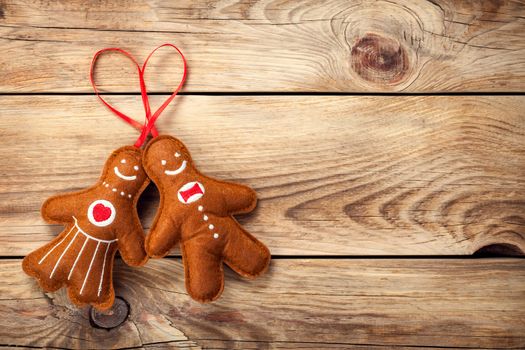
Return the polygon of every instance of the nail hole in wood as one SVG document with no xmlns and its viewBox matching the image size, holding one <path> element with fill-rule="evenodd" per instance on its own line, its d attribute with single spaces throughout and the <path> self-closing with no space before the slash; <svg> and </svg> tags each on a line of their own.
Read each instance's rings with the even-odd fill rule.
<svg viewBox="0 0 525 350">
<path fill-rule="evenodd" d="M 482 247 L 475 252 L 473 256 L 484 257 L 507 256 L 523 256 L 524 252 L 517 246 L 512 244 L 501 243 L 499 244 L 492 244 Z"/>
<path fill-rule="evenodd" d="M 113 306 L 109 309 L 104 311 L 100 311 L 92 307 L 90 308 L 89 317 L 91 326 L 95 328 L 110 330 L 119 326 L 124 323 L 127 319 L 130 313 L 130 306 L 128 302 L 124 299 L 120 297 L 116 297 Z"/>
</svg>

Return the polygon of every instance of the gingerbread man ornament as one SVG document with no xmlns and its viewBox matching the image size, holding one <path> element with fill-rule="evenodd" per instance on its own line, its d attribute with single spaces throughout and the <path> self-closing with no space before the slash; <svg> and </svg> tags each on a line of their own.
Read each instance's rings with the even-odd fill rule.
<svg viewBox="0 0 525 350">
<path fill-rule="evenodd" d="M 182 142 L 172 136 L 160 136 L 150 141 L 144 152 L 143 164 L 145 171 L 158 188 L 160 193 L 160 206 L 146 241 L 146 251 L 152 257 L 159 258 L 165 256 L 173 246 L 180 243 L 185 271 L 185 280 L 186 288 L 191 297 L 201 302 L 208 302 L 217 299 L 222 292 L 224 284 L 223 269 L 223 262 L 244 277 L 255 278 L 267 269 L 270 259 L 270 252 L 263 244 L 242 228 L 232 215 L 251 212 L 256 206 L 256 193 L 251 189 L 242 185 L 216 180 L 202 174 L 195 168 L 190 154 Z"/>
<path fill-rule="evenodd" d="M 112 272 L 115 253 L 118 249 L 123 259 L 128 265 L 137 266 L 144 264 L 148 258 L 144 249 L 144 234 L 136 209 L 138 198 L 149 182 L 141 164 L 142 152 L 138 147 L 126 146 L 115 150 L 107 160 L 99 181 L 93 186 L 82 191 L 55 196 L 48 199 L 43 205 L 41 210 L 43 218 L 48 222 L 61 224 L 66 227 L 54 240 L 26 256 L 23 261 L 23 269 L 28 275 L 33 276 L 45 291 L 55 291 L 63 286 L 67 286 L 70 299 L 77 305 L 91 304 L 98 309 L 107 309 L 113 305 L 114 297 L 112 278 Z"/>
</svg>

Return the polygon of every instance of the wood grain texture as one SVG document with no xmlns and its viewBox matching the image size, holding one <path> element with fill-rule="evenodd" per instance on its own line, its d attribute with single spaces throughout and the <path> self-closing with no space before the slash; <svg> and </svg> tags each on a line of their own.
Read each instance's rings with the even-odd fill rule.
<svg viewBox="0 0 525 350">
<path fill-rule="evenodd" d="M 525 259 L 460 259 L 392 260 L 388 259 L 356 260 L 274 260 L 268 273 L 256 281 L 244 281 L 228 270 L 223 298 L 211 304 L 200 304 L 191 300 L 184 290 L 182 265 L 178 259 L 152 260 L 143 268 L 129 268 L 118 262 L 116 270 L 116 292 L 131 304 L 130 321 L 110 331 L 90 327 L 86 310 L 77 309 L 69 304 L 65 292 L 43 294 L 34 282 L 22 273 L 19 260 L 0 261 L 0 338 L 3 344 L 27 346 L 75 348 L 104 348 L 178 345 L 182 348 L 190 348 L 262 349 L 279 348 L 328 349 L 367 346 L 385 347 L 410 346 L 482 348 L 525 348 Z"/>
<path fill-rule="evenodd" d="M 525 87 L 525 5 L 523 1 L 483 1 L 477 2 L 453 1 L 345 1 L 275 0 L 167 1 L 23 1 L 3 0 L 0 5 L 0 32 L 2 72 L 1 92 L 92 92 L 87 76 L 90 60 L 95 51 L 104 47 L 119 46 L 129 50 L 142 60 L 151 49 L 164 42 L 172 42 L 180 46 L 189 59 L 190 75 L 185 91 L 333 91 L 360 92 L 407 91 L 411 92 L 474 91 L 523 91 Z M 98 79 L 104 88 L 114 91 L 138 91 L 136 73 L 120 58 L 113 56 L 100 61 Z M 149 90 L 166 92 L 173 88 L 180 73 L 180 67 L 170 51 L 165 51 L 157 56 L 147 74 Z"/>
<path fill-rule="evenodd" d="M 241 220 L 245 227 L 269 246 L 273 254 L 322 255 L 367 255 L 470 254 L 489 244 L 507 243 L 525 251 L 525 118 L 525 96 L 389 97 L 270 96 L 262 97 L 227 96 L 181 96 L 159 121 L 159 130 L 180 137 L 189 148 L 198 167 L 204 172 L 221 179 L 231 179 L 255 188 L 260 198 L 258 209 Z M 0 180 L 0 255 L 23 255 L 47 242 L 60 231 L 60 227 L 46 225 L 40 217 L 39 208 L 44 199 L 52 194 L 84 188 L 95 182 L 106 156 L 117 147 L 134 142 L 136 133 L 99 104 L 95 96 L 2 96 L 0 100 L 1 127 L 2 173 Z M 157 208 L 158 196 L 154 188 L 148 188 L 139 207 L 146 231 Z M 134 111 L 140 116 L 140 96 L 108 96 L 124 111 Z M 165 96 L 153 96 L 153 104 L 158 105 Z"/>
</svg>

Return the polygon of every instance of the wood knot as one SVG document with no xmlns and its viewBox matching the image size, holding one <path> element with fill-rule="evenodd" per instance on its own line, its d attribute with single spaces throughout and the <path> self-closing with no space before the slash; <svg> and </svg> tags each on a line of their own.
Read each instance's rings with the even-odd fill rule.
<svg viewBox="0 0 525 350">
<path fill-rule="evenodd" d="M 404 80 L 409 68 L 409 62 L 407 53 L 400 43 L 394 40 L 382 37 L 375 34 L 368 34 L 357 40 L 351 51 L 351 65 L 354 71 L 362 78 L 370 82 L 384 84 L 394 85 Z"/>
<path fill-rule="evenodd" d="M 127 301 L 120 297 L 116 297 L 113 306 L 108 310 L 104 311 L 100 311 L 92 307 L 91 308 L 89 313 L 90 323 L 94 328 L 98 328 L 105 329 L 109 330 L 117 327 L 124 323 L 127 319 L 130 313 L 130 306 Z"/>
</svg>

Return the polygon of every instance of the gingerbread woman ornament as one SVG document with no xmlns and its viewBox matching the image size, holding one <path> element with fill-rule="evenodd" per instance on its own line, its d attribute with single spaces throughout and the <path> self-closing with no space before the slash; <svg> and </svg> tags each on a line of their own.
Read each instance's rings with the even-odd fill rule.
<svg viewBox="0 0 525 350">
<path fill-rule="evenodd" d="M 115 295 L 112 282 L 112 272 L 115 253 L 119 250 L 124 262 L 135 267 L 143 264 L 148 260 L 144 247 L 144 234 L 136 209 L 138 198 L 149 182 L 141 164 L 142 150 L 132 146 L 125 146 L 114 151 L 107 160 L 100 179 L 94 186 L 81 191 L 54 196 L 45 201 L 41 210 L 43 218 L 50 223 L 62 224 L 66 227 L 54 240 L 26 256 L 23 261 L 23 270 L 29 275 L 34 277 L 45 291 L 55 291 L 67 285 L 69 298 L 77 305 L 91 304 L 98 309 L 107 309 L 113 305 Z"/>
<path fill-rule="evenodd" d="M 191 297 L 201 302 L 213 301 L 219 297 L 224 287 L 223 262 L 244 277 L 255 278 L 266 270 L 270 261 L 270 252 L 262 243 L 242 228 L 232 215 L 247 213 L 254 209 L 257 201 L 255 192 L 247 186 L 213 179 L 200 173 L 195 167 L 189 152 L 182 142 L 172 136 L 160 136 L 150 141 L 144 152 L 143 164 L 145 171 L 158 188 L 160 193 L 160 206 L 146 240 L 146 250 L 151 257 L 159 258 L 165 256 L 175 244 L 180 244 L 184 263 L 186 288 Z"/>
<path fill-rule="evenodd" d="M 144 75 L 148 59 L 158 48 L 152 52 L 141 68 L 131 54 L 119 48 L 105 48 L 94 54 L 90 70 L 90 81 L 98 98 L 111 111 L 130 125 L 140 130 L 141 134 L 133 146 L 122 147 L 113 152 L 107 160 L 99 180 L 94 186 L 78 192 L 64 194 L 49 198 L 42 206 L 42 216 L 49 223 L 61 224 L 66 227 L 54 240 L 26 256 L 23 261 L 23 268 L 26 273 L 36 279 L 45 291 L 55 291 L 63 286 L 67 286 L 69 298 L 79 306 L 90 304 L 101 310 L 108 309 L 113 305 L 115 294 L 113 289 L 112 274 L 114 258 L 117 250 L 128 265 L 135 266 L 143 265 L 148 258 L 144 248 L 144 234 L 136 209 L 137 201 L 149 182 L 142 166 L 142 147 L 150 130 L 152 135 L 156 136 L 157 132 L 153 125 L 146 127 L 152 115 L 145 86 Z M 95 63 L 101 54 L 109 51 L 113 51 L 124 55 L 130 59 L 137 69 L 145 112 L 145 126 L 116 109 L 101 97 L 94 81 L 94 71 Z M 178 90 L 154 114 L 158 116 L 176 94 Z"/>
</svg>

